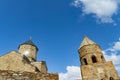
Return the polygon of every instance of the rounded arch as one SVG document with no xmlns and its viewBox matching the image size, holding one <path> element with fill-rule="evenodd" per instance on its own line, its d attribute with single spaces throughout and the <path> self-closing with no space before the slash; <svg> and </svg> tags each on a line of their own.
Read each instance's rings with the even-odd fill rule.
<svg viewBox="0 0 120 80">
<path fill-rule="evenodd" d="M 92 55 L 92 62 L 95 63 L 97 62 L 97 59 L 95 55 Z"/>
<path fill-rule="evenodd" d="M 114 80 L 114 78 L 112 77 L 110 77 L 109 80 Z"/>
<path fill-rule="evenodd" d="M 101 54 L 101 59 L 103 59 L 103 56 Z"/>
<path fill-rule="evenodd" d="M 85 57 L 83 60 L 85 65 L 89 64 L 87 63 L 87 59 Z"/>
<path fill-rule="evenodd" d="M 101 60 L 104 62 L 105 61 L 103 55 L 101 55 Z"/>
</svg>

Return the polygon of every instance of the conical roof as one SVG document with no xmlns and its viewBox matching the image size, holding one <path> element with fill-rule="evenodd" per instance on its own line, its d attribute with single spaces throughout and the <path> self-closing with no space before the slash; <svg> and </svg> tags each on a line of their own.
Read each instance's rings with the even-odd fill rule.
<svg viewBox="0 0 120 80">
<path fill-rule="evenodd" d="M 35 47 L 36 47 L 36 48 L 38 52 L 38 49 L 36 45 L 32 42 L 32 39 L 31 39 L 27 41 L 21 44 L 20 44 L 18 48 L 22 45 L 26 44 L 31 45 Z"/>
<path fill-rule="evenodd" d="M 91 40 L 87 37 L 85 36 L 79 48 L 79 49 L 84 46 L 86 45 L 93 44 L 97 44 Z"/>
</svg>

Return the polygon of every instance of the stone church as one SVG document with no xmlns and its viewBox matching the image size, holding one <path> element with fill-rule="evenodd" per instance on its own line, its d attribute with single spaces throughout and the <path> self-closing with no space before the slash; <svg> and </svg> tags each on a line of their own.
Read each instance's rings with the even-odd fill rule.
<svg viewBox="0 0 120 80">
<path fill-rule="evenodd" d="M 58 80 L 58 74 L 56 73 L 49 73 L 47 72 L 48 70 L 47 66 L 45 61 L 36 61 L 37 51 L 38 53 L 38 47 L 31 41 L 33 40 L 28 40 L 30 41 L 27 41 L 19 45 L 18 50 L 19 51 L 11 51 L 8 53 L 2 56 L 0 56 L 0 80 Z"/>
<path fill-rule="evenodd" d="M 81 67 L 79 68 L 81 68 L 82 80 L 120 80 L 120 79 L 116 70 L 112 62 L 113 61 L 106 61 L 104 56 L 99 45 L 94 42 L 85 36 L 78 50 L 80 58 L 81 63 Z"/>
</svg>

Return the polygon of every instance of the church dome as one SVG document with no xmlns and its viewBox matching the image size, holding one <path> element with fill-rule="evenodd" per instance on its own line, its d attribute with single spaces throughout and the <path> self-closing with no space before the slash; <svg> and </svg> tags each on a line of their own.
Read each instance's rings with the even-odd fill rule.
<svg viewBox="0 0 120 80">
<path fill-rule="evenodd" d="M 19 45 L 18 50 L 20 47 L 20 46 L 25 44 L 34 46 L 38 52 L 38 47 L 33 43 L 31 39 Z"/>
</svg>

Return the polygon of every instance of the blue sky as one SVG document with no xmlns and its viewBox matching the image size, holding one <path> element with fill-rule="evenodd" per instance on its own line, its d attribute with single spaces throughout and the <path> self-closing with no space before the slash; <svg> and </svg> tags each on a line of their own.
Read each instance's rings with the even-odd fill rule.
<svg viewBox="0 0 120 80">
<path fill-rule="evenodd" d="M 84 37 L 84 35 L 86 35 L 101 46 L 102 50 L 108 50 L 109 49 L 111 53 L 114 53 L 110 50 L 113 49 L 117 51 L 114 52 L 118 54 L 116 55 L 120 55 L 118 52 L 120 49 L 117 50 L 115 49 L 116 44 L 118 49 L 119 44 L 120 30 L 120 22 L 119 24 L 120 19 L 119 17 L 120 15 L 119 8 L 119 4 L 120 3 L 115 0 L 111 1 L 112 0 L 108 0 L 109 7 L 105 6 L 105 10 L 101 9 L 101 7 L 100 7 L 96 9 L 103 10 L 102 14 L 93 7 L 89 7 L 88 3 L 92 5 L 90 1 L 88 0 L 84 0 L 89 2 L 87 2 L 87 3 L 82 0 L 3 0 L 1 1 L 0 2 L 0 35 L 1 39 L 0 40 L 0 55 L 6 54 L 8 52 L 12 50 L 17 50 L 18 46 L 22 43 L 28 40 L 30 36 L 31 36 L 34 43 L 38 46 L 39 50 L 37 59 L 39 60 L 37 61 L 45 60 L 47 63 L 48 68 L 49 72 L 56 72 L 66 74 L 67 72 L 66 67 L 67 69 L 67 67 L 71 69 L 71 66 L 76 67 L 74 66 L 79 67 L 80 64 L 78 52 L 78 48 L 81 42 Z M 112 54 L 107 54 L 107 51 L 106 53 L 106 58 L 110 57 L 112 61 Z M 97 2 L 95 3 L 93 1 L 93 4 L 98 4 Z M 104 4 L 100 4 L 99 6 L 103 5 Z M 103 2 L 106 0 L 102 0 Z M 115 65 L 119 65 L 118 63 Z M 66 79 L 62 79 L 60 80 L 64 80 Z M 117 43 L 118 41 L 118 46 Z"/>
</svg>

